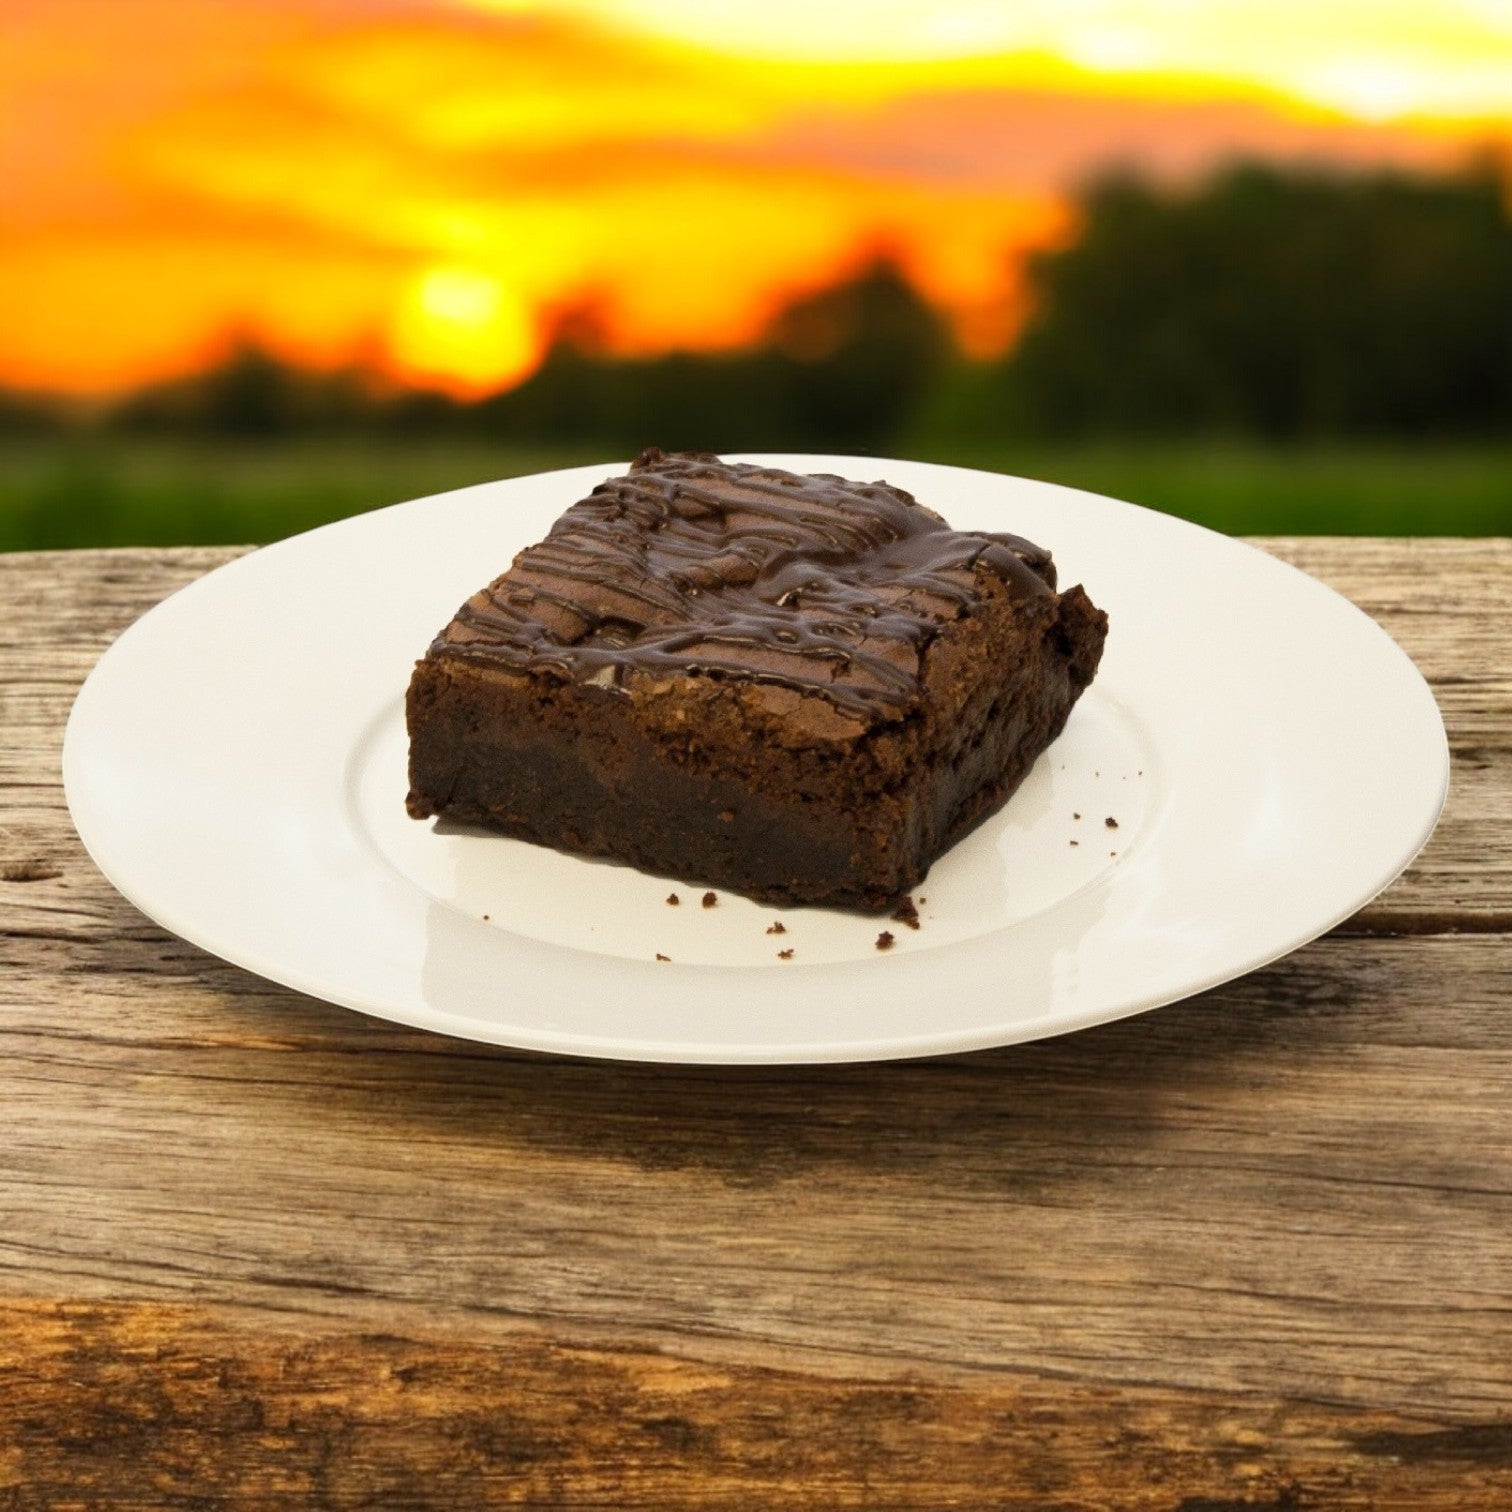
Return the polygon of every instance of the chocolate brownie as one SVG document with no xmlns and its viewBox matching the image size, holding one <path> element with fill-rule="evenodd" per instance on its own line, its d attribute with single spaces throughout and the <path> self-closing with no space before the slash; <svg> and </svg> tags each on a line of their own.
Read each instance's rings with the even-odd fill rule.
<svg viewBox="0 0 1512 1512">
<path fill-rule="evenodd" d="M 612 858 L 654 873 L 774 902 L 886 910 L 919 883 L 935 858 L 1004 802 L 1061 728 L 1098 666 L 1108 621 L 1078 586 L 1059 594 L 1049 552 L 1011 534 L 957 531 L 899 487 L 652 450 L 562 514 L 544 540 L 521 551 L 508 571 L 464 604 L 417 665 L 408 692 L 411 816 L 441 816 L 582 855 Z"/>
</svg>

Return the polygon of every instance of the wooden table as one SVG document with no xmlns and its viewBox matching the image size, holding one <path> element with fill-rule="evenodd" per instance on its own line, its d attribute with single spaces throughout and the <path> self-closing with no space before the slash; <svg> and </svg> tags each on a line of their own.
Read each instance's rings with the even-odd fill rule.
<svg viewBox="0 0 1512 1512">
<path fill-rule="evenodd" d="M 1183 1004 L 1060 1040 L 934 1061 L 823 1069 L 695 1070 L 555 1060 L 405 1031 L 271 986 L 176 940 L 135 912 L 96 874 L 70 828 L 58 775 L 60 736 L 76 688 L 102 648 L 139 612 L 234 551 L 93 552 L 0 557 L 0 1109 L 0 1508 L 873 1508 L 1158 1509 L 1162 1512 L 1512 1506 L 1512 629 L 1512 542 L 1286 540 L 1263 543 L 1346 592 L 1384 624 L 1432 679 L 1454 743 L 1454 794 L 1437 835 L 1410 874 L 1340 930 L 1262 972 Z"/>
</svg>

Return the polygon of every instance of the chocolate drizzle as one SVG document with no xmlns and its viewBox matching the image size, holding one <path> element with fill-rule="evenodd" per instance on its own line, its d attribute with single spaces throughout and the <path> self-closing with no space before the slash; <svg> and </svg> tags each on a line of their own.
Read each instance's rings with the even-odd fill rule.
<svg viewBox="0 0 1512 1512">
<path fill-rule="evenodd" d="M 847 714 L 869 720 L 902 716 L 917 691 L 921 655 L 941 625 L 962 615 L 979 594 L 976 572 L 986 569 L 1019 598 L 1049 596 L 1056 574 L 1048 553 L 1015 535 L 956 531 L 902 490 L 883 483 L 859 484 L 831 475 L 800 475 L 749 464 L 727 464 L 707 453 L 665 454 L 652 448 L 638 458 L 627 475 L 604 482 L 557 520 L 545 540 L 522 551 L 508 572 L 470 599 L 437 640 L 433 652 L 556 676 L 613 690 L 630 674 L 735 676 L 821 695 Z"/>
</svg>

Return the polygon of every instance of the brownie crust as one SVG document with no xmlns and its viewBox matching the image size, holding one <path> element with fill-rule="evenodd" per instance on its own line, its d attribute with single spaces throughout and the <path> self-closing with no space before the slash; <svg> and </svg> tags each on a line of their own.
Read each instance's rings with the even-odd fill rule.
<svg viewBox="0 0 1512 1512">
<path fill-rule="evenodd" d="M 411 745 L 409 812 L 486 826 L 511 836 L 774 902 L 884 910 L 921 880 L 937 856 L 1003 803 L 1057 733 L 1095 673 L 1108 621 L 1078 587 L 1058 595 L 1050 554 L 1014 535 L 957 532 L 899 488 L 650 451 L 565 513 L 549 534 L 460 610 L 415 668 L 406 705 Z"/>
</svg>

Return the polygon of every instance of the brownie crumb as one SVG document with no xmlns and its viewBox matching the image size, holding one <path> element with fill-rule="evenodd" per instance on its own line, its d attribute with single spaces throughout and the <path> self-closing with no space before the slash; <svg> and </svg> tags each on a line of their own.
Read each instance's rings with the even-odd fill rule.
<svg viewBox="0 0 1512 1512">
<path fill-rule="evenodd" d="M 711 890 L 705 892 L 702 897 L 701 902 L 704 908 L 711 908 L 716 906 L 718 901 L 717 894 Z"/>
<path fill-rule="evenodd" d="M 669 962 L 671 958 L 663 953 L 657 952 L 655 956 L 655 959 L 660 962 Z"/>
<path fill-rule="evenodd" d="M 786 933 L 785 925 L 780 921 L 774 921 L 765 931 L 769 935 L 780 935 Z"/>
<path fill-rule="evenodd" d="M 918 901 L 919 905 L 923 905 L 927 904 L 927 897 L 921 895 Z"/>
<path fill-rule="evenodd" d="M 482 915 L 482 919 L 485 923 L 490 921 L 490 915 L 486 913 Z"/>
<path fill-rule="evenodd" d="M 670 906 L 680 906 L 680 898 L 678 894 L 674 892 L 669 894 L 665 901 Z"/>
<path fill-rule="evenodd" d="M 1115 829 L 1119 828 L 1117 819 L 1109 815 L 1105 820 L 1106 827 L 1110 829 Z"/>
<path fill-rule="evenodd" d="M 777 958 L 781 960 L 789 960 L 793 958 L 794 952 L 793 948 L 787 948 L 777 952 Z"/>
<path fill-rule="evenodd" d="M 911 929 L 917 930 L 921 927 L 917 908 L 911 896 L 905 895 L 892 915 L 893 919 L 901 922 Z"/>
<path fill-rule="evenodd" d="M 1072 839 L 1069 843 L 1071 847 L 1075 847 L 1079 846 L 1079 841 Z"/>
<path fill-rule="evenodd" d="M 895 938 L 892 933 L 884 930 L 878 936 L 876 942 L 876 949 L 883 951 L 891 949 L 895 942 Z"/>
<path fill-rule="evenodd" d="M 1073 812 L 1073 819 L 1079 821 L 1082 817 L 1079 812 Z"/>
</svg>

